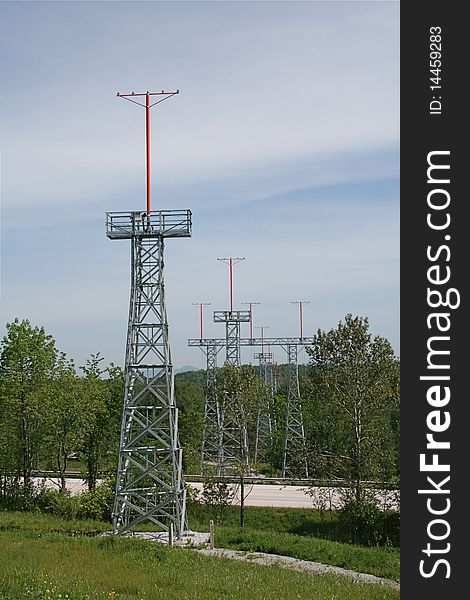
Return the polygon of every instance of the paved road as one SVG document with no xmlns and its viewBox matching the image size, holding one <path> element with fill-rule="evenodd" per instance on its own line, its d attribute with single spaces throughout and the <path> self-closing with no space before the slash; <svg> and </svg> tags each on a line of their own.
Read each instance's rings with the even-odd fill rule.
<svg viewBox="0 0 470 600">
<path fill-rule="evenodd" d="M 309 496 L 304 493 L 305 486 L 262 485 L 260 484 L 246 485 L 246 493 L 249 493 L 245 502 L 247 506 L 299 507 L 312 508 L 312 501 Z M 86 490 L 86 485 L 83 480 L 67 478 L 66 483 L 67 490 L 73 495 L 77 495 Z M 44 480 L 37 478 L 36 482 L 44 481 L 45 486 L 50 489 L 58 489 L 58 480 L 55 478 L 48 478 Z M 202 491 L 203 483 L 198 483 L 188 482 L 190 486 L 198 491 Z M 237 494 L 239 486 L 233 485 L 233 489 Z M 239 502 L 236 496 L 233 504 L 238 504 Z"/>
<path fill-rule="evenodd" d="M 313 508 L 312 499 L 305 492 L 306 486 L 291 486 L 264 484 L 251 484 L 245 486 L 245 493 L 248 493 L 245 502 L 247 506 L 296 507 L 295 508 Z M 233 485 L 232 487 L 236 493 L 234 504 L 239 504 L 239 486 Z M 202 491 L 203 483 L 188 483 L 198 491 Z"/>
<path fill-rule="evenodd" d="M 313 504 L 309 495 L 305 494 L 305 486 L 264 485 L 260 484 L 250 484 L 245 487 L 247 495 L 245 502 L 247 506 L 295 507 L 300 508 L 312 508 Z M 73 479 L 69 478 L 65 480 L 67 489 L 73 496 L 79 494 L 86 490 L 86 485 L 84 481 L 80 479 Z M 58 489 L 58 480 L 54 478 L 49 478 L 42 480 L 38 478 L 36 482 L 44 481 L 45 488 L 54 489 Z M 232 485 L 235 495 L 233 504 L 239 504 L 239 485 Z M 197 491 L 201 492 L 203 487 L 202 483 L 189 482 L 188 484 Z M 338 501 L 337 495 L 334 500 Z"/>
<path fill-rule="evenodd" d="M 250 506 L 309 508 L 318 507 L 318 503 L 313 501 L 310 495 L 305 493 L 306 486 L 292 486 L 265 484 L 251 484 L 245 486 L 246 496 L 245 505 Z M 332 508 L 339 508 L 340 504 L 340 499 L 338 493 L 331 488 L 320 487 L 322 488 L 314 488 L 317 498 L 321 499 L 325 503 L 323 508 L 329 508 L 331 498 Z M 72 495 L 76 495 L 86 490 L 86 484 L 82 479 L 66 479 L 66 485 L 67 489 Z M 53 478 L 48 478 L 44 480 L 37 478 L 36 483 L 44 481 L 47 488 L 58 489 L 58 480 Z M 239 486 L 232 484 L 235 493 L 234 504 L 239 505 Z M 202 491 L 203 483 L 187 482 L 191 487 L 198 491 Z"/>
</svg>

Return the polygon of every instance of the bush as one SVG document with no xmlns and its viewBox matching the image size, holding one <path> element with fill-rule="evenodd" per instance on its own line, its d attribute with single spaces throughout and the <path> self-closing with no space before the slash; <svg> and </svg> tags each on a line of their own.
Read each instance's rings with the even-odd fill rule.
<svg viewBox="0 0 470 600">
<path fill-rule="evenodd" d="M 65 519 L 71 520 L 77 518 L 80 506 L 80 501 L 78 497 L 71 496 L 69 492 L 65 491 L 52 490 L 48 489 L 43 489 L 35 496 L 34 507 L 41 512 Z"/>
<path fill-rule="evenodd" d="M 400 512 L 391 510 L 385 512 L 381 512 L 382 534 L 382 538 L 381 543 L 388 546 L 396 547 L 400 547 Z"/>
<path fill-rule="evenodd" d="M 113 507 L 113 492 L 112 485 L 110 482 L 106 482 L 94 488 L 94 490 L 82 493 L 78 498 L 79 501 L 78 518 L 83 519 L 89 519 L 106 521 L 110 521 Z"/>
<path fill-rule="evenodd" d="M 378 545 L 382 539 L 381 530 L 381 514 L 374 500 L 364 496 L 359 499 L 353 498 L 347 498 L 344 503 L 343 507 L 340 511 L 339 520 L 340 527 L 343 528 L 348 537 L 348 541 L 355 544 L 368 545 Z"/>
<path fill-rule="evenodd" d="M 85 492 L 77 496 L 71 496 L 68 491 L 61 491 L 42 488 L 35 495 L 29 510 L 33 509 L 43 513 L 69 520 L 80 519 L 90 519 L 110 522 L 112 513 L 113 493 L 111 482 L 105 482 L 91 491 Z"/>
<path fill-rule="evenodd" d="M 223 523 L 227 511 L 233 500 L 234 492 L 231 485 L 223 481 L 218 481 L 210 477 L 203 485 L 203 490 L 201 496 L 201 502 L 210 507 L 213 515 L 217 523 Z"/>
<path fill-rule="evenodd" d="M 0 508 L 16 511 L 28 511 L 34 508 L 35 496 L 34 488 L 30 487 L 25 488 L 18 478 L 8 476 L 0 475 Z"/>
</svg>

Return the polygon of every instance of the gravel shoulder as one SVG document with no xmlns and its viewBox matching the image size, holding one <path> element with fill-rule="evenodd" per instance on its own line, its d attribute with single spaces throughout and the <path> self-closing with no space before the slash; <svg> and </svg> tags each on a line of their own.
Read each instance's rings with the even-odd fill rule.
<svg viewBox="0 0 470 600">
<path fill-rule="evenodd" d="M 342 568 L 315 562 L 297 559 L 290 557 L 257 552 L 248 553 L 227 549 L 217 549 L 201 548 L 195 550 L 202 554 L 206 555 L 245 561 L 252 563 L 264 565 L 274 565 L 304 573 L 333 574 L 345 576 L 355 581 L 383 585 L 396 589 L 400 589 L 400 585 L 397 582 L 372 575 L 353 571 Z"/>
</svg>

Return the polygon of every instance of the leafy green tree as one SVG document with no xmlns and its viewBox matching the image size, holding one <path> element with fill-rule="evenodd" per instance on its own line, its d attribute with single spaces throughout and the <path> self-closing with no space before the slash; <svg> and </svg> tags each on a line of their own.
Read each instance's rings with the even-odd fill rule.
<svg viewBox="0 0 470 600">
<path fill-rule="evenodd" d="M 399 368 L 398 361 L 390 344 L 385 338 L 377 336 L 372 339 L 367 318 L 348 315 L 338 326 L 328 332 L 318 331 L 311 346 L 306 349 L 310 357 L 311 373 L 311 393 L 310 402 L 306 402 L 309 440 L 318 466 L 325 471 L 350 480 L 357 502 L 363 497 L 363 481 L 367 478 L 375 478 L 392 475 L 398 461 L 392 421 L 396 419 L 399 400 Z"/>
<path fill-rule="evenodd" d="M 21 479 L 25 494 L 32 492 L 32 473 L 39 463 L 44 446 L 45 435 L 44 418 L 44 402 L 54 377 L 58 361 L 58 353 L 53 337 L 45 333 L 44 327 L 33 327 L 29 320 L 15 321 L 6 325 L 7 332 L 1 343 L 0 367 L 2 426 L 8 445 L 8 468 L 11 474 Z"/>
<path fill-rule="evenodd" d="M 95 489 L 100 470 L 114 465 L 119 437 L 120 417 L 122 409 L 123 385 L 123 373 L 121 369 L 112 364 L 106 369 L 101 368 L 101 363 L 104 359 L 98 353 L 91 356 L 81 368 L 84 374 L 83 383 L 83 391 L 85 399 L 83 406 L 86 415 L 86 419 L 83 424 L 83 432 L 80 445 L 80 455 L 85 464 L 84 476 L 90 491 Z M 104 374 L 108 374 L 108 378 L 103 378 Z"/>
<path fill-rule="evenodd" d="M 102 468 L 106 473 L 109 478 L 115 476 L 118 457 L 121 425 L 125 382 L 125 378 L 123 369 L 111 362 L 106 369 L 106 376 L 104 380 L 109 393 L 107 397 L 107 408 L 106 437 L 105 451 L 102 457 Z"/>
<path fill-rule="evenodd" d="M 180 379 L 178 375 L 175 379 L 175 389 L 176 403 L 179 410 L 179 415 L 178 419 L 179 427 L 179 438 L 183 451 L 183 468 L 186 473 L 193 473 L 198 472 L 200 464 L 204 421 L 204 389 L 200 384 Z"/>
<path fill-rule="evenodd" d="M 61 355 L 56 370 L 54 379 L 49 386 L 44 405 L 44 420 L 47 427 L 47 437 L 49 452 L 49 465 L 58 472 L 59 482 L 59 491 L 66 492 L 66 473 L 70 456 L 78 450 L 88 418 L 85 402 L 84 381 L 77 376 L 72 361 L 66 360 L 65 355 Z"/>
<path fill-rule="evenodd" d="M 234 496 L 234 491 L 232 485 L 225 481 L 220 481 L 215 478 L 210 477 L 204 482 L 201 497 L 201 501 L 206 505 L 210 507 L 217 523 L 222 524 L 228 511 L 229 506 L 232 504 Z"/>
</svg>

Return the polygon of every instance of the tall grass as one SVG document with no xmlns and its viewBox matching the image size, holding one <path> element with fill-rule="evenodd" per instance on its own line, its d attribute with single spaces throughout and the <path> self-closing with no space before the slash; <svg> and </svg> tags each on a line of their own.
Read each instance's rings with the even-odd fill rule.
<svg viewBox="0 0 470 600">
<path fill-rule="evenodd" d="M 246 528 L 275 532 L 290 533 L 305 536 L 313 536 L 340 542 L 348 542 L 347 532 L 342 528 L 338 511 L 319 511 L 315 509 L 262 507 L 246 507 L 245 512 L 245 524 Z M 210 506 L 197 503 L 191 503 L 188 510 L 188 517 L 190 525 L 193 530 L 205 531 L 208 523 L 214 516 Z M 391 511 L 382 515 L 384 529 L 388 532 L 389 546 L 399 547 L 399 513 Z M 239 527 L 239 506 L 228 506 L 226 510 L 222 525 L 233 527 Z"/>
</svg>

